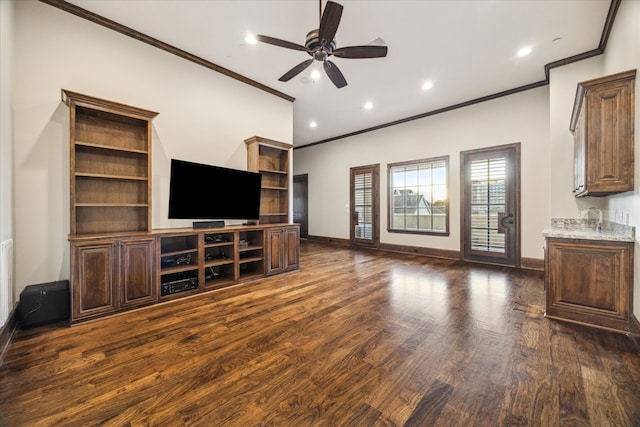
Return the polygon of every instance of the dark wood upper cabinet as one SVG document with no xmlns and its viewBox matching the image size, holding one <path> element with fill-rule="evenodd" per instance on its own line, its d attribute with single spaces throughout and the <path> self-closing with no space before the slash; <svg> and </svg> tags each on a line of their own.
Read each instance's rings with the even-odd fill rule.
<svg viewBox="0 0 640 427">
<path fill-rule="evenodd" d="M 636 70 L 624 72 L 579 83 L 577 89 L 570 125 L 570 129 L 574 136 L 574 193 L 576 197 L 589 196 L 604 196 L 634 190 L 634 99 Z"/>
</svg>

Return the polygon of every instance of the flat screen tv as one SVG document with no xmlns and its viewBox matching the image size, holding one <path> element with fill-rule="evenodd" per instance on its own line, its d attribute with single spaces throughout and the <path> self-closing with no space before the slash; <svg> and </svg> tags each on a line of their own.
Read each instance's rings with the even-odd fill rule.
<svg viewBox="0 0 640 427">
<path fill-rule="evenodd" d="M 259 220 L 261 183 L 261 174 L 257 173 L 173 159 L 171 163 L 169 206 L 168 217 L 172 219 L 215 220 Z"/>
</svg>

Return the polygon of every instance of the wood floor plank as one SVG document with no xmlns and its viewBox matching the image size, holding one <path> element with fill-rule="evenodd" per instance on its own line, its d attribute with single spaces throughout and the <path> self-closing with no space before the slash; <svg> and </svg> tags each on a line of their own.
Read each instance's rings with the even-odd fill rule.
<svg viewBox="0 0 640 427">
<path fill-rule="evenodd" d="M 405 427 L 433 425 L 438 418 L 450 395 L 453 389 L 453 387 L 449 384 L 436 380 L 425 394 L 423 398 L 418 404 L 414 411 L 404 424 Z"/>
<path fill-rule="evenodd" d="M 0 369 L 0 426 L 107 425 L 342 426 L 468 426 L 609 425 L 637 427 L 640 416 L 640 357 L 628 336 L 550 320 L 544 317 L 543 273 L 416 256 L 303 242 L 301 246 L 301 270 L 149 307 L 73 327 L 50 325 L 16 332 Z"/>
</svg>

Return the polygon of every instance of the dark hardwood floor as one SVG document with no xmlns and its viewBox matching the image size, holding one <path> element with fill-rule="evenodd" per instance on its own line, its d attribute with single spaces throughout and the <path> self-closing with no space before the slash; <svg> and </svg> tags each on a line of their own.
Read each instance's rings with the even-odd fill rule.
<svg viewBox="0 0 640 427">
<path fill-rule="evenodd" d="M 544 319 L 543 273 L 372 251 L 356 250 L 314 243 L 301 243 L 301 271 L 188 298 L 69 328 L 55 325 L 16 332 L 0 371 L 0 423 L 8 426 L 173 425 L 224 426 L 640 426 L 640 356 L 627 336 Z"/>
</svg>

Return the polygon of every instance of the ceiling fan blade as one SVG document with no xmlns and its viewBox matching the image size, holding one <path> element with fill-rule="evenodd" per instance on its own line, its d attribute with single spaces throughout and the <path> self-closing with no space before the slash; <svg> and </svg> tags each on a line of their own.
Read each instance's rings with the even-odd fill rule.
<svg viewBox="0 0 640 427">
<path fill-rule="evenodd" d="M 319 30 L 319 38 L 321 45 L 328 45 L 334 40 L 340 21 L 343 9 L 343 6 L 337 3 L 328 0 L 322 15 Z"/>
<path fill-rule="evenodd" d="M 297 65 L 290 70 L 281 77 L 280 76 L 279 81 L 285 82 L 288 81 L 303 71 L 310 66 L 314 59 L 309 59 Z"/>
<path fill-rule="evenodd" d="M 307 52 L 308 50 L 307 48 L 301 45 L 291 42 L 271 37 L 263 35 L 256 35 L 255 37 L 258 41 L 269 44 L 285 48 L 303 51 Z"/>
<path fill-rule="evenodd" d="M 386 43 L 382 38 L 378 37 L 377 38 L 366 44 L 369 45 L 382 46 L 386 45 Z"/>
<path fill-rule="evenodd" d="M 385 57 L 387 54 L 387 46 L 365 45 L 361 46 L 354 46 L 339 48 L 332 52 L 333 55 L 342 58 L 374 58 Z"/>
<path fill-rule="evenodd" d="M 338 68 L 333 62 L 329 61 L 325 61 L 323 64 L 324 69 L 326 73 L 329 78 L 337 88 L 341 88 L 347 85 L 346 80 L 341 72 Z"/>
</svg>

